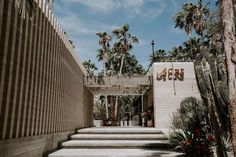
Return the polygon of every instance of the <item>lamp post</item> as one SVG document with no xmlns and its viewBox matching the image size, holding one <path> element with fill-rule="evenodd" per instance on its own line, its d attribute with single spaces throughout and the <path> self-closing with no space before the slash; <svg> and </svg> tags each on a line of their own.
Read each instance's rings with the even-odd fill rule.
<svg viewBox="0 0 236 157">
<path fill-rule="evenodd" d="M 153 58 L 152 62 L 154 62 L 154 46 L 155 44 L 153 39 L 151 43 L 152 47 Z"/>
</svg>

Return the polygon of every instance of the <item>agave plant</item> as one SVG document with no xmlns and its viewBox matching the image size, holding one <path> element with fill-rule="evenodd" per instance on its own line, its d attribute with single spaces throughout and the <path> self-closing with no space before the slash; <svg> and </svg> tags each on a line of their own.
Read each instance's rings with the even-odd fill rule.
<svg viewBox="0 0 236 157">
<path fill-rule="evenodd" d="M 224 150 L 228 152 L 232 152 L 233 151 L 232 142 L 232 135 L 228 132 L 226 133 L 221 135 L 222 142 L 222 146 Z"/>
</svg>

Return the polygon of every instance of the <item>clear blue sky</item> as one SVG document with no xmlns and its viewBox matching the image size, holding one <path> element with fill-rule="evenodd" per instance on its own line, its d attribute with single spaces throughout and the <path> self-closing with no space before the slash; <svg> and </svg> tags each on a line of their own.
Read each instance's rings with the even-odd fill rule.
<svg viewBox="0 0 236 157">
<path fill-rule="evenodd" d="M 188 2 L 195 2 L 195 0 L 55 0 L 53 11 L 63 28 L 67 33 L 69 37 L 74 43 L 76 47 L 75 50 L 80 60 L 84 61 L 89 59 L 96 63 L 98 67 L 101 67 L 101 63 L 98 63 L 96 58 L 97 52 L 96 50 L 99 48 L 98 42 L 98 38 L 95 34 L 102 31 L 110 32 L 116 28 L 126 23 L 130 24 L 130 31 L 133 35 L 137 36 L 140 42 L 139 44 L 135 45 L 131 53 L 135 55 L 140 63 L 146 68 L 148 64 L 148 60 L 149 56 L 152 52 L 151 45 L 151 40 L 155 40 L 155 49 L 160 49 L 171 50 L 173 46 L 177 46 L 188 39 L 188 37 L 183 31 L 174 28 L 174 25 L 172 19 L 173 15 L 180 10 L 182 4 Z M 207 0 L 211 2 L 211 7 L 213 7 L 216 0 Z"/>
</svg>

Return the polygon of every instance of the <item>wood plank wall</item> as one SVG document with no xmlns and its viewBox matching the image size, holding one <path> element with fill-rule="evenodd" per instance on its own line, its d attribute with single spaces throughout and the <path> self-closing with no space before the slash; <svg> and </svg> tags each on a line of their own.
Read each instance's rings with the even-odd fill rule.
<svg viewBox="0 0 236 157">
<path fill-rule="evenodd" d="M 83 86 L 83 77 L 85 73 L 80 61 L 76 58 L 72 48 L 68 40 L 53 14 L 47 7 L 44 0 L 38 0 L 38 6 L 36 12 L 31 18 L 27 17 L 24 19 L 19 16 L 14 4 L 14 0 L 0 0 L 0 91 L 0 140 L 24 137 L 49 134 L 70 131 L 76 128 L 86 127 L 91 124 L 92 109 L 91 105 L 93 102 L 92 94 Z"/>
</svg>

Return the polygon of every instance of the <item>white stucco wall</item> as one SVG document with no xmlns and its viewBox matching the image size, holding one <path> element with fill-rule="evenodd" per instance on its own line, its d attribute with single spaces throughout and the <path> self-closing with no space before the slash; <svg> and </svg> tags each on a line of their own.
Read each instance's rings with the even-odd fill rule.
<svg viewBox="0 0 236 157">
<path fill-rule="evenodd" d="M 163 129 L 169 128 L 171 125 L 172 113 L 178 109 L 180 105 L 180 102 L 186 97 L 190 96 L 194 96 L 200 98 L 200 96 L 197 85 L 195 77 L 194 69 L 193 64 L 192 62 L 173 62 L 172 66 L 172 62 L 163 62 L 161 63 L 154 63 L 153 68 L 153 78 L 154 110 L 154 124 L 156 128 Z M 156 80 L 157 74 L 163 71 L 163 69 L 167 68 L 167 70 L 173 66 L 173 69 L 179 69 L 183 68 L 184 70 L 184 80 L 182 81 L 178 80 L 174 81 L 176 83 L 173 83 L 173 80 L 168 80 L 170 79 L 166 78 L 166 81 L 160 80 L 158 82 L 157 78 Z M 175 87 L 175 93 L 174 90 L 174 85 Z"/>
</svg>

